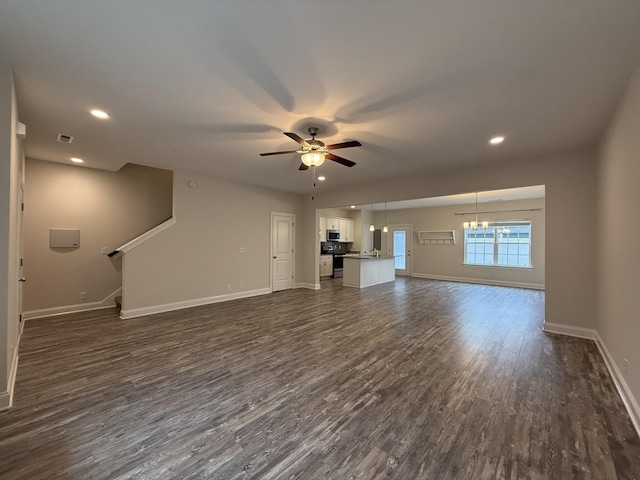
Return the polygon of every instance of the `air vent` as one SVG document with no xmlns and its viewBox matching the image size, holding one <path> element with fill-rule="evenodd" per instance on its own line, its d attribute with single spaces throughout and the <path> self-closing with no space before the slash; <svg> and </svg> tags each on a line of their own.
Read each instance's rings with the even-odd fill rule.
<svg viewBox="0 0 640 480">
<path fill-rule="evenodd" d="M 57 139 L 58 142 L 65 143 L 69 144 L 73 142 L 73 138 L 75 137 L 69 135 L 63 134 L 58 134 Z"/>
</svg>

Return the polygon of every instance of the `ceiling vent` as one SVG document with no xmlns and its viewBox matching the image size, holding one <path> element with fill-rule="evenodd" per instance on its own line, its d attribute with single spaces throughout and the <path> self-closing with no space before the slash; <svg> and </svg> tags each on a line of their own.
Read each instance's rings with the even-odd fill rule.
<svg viewBox="0 0 640 480">
<path fill-rule="evenodd" d="M 73 142 L 73 138 L 75 137 L 69 135 L 63 134 L 58 134 L 57 139 L 58 142 L 65 143 L 69 144 Z"/>
</svg>

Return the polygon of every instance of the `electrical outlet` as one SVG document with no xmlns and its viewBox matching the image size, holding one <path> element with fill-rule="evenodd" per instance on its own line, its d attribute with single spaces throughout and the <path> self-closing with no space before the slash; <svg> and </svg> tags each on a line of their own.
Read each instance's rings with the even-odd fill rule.
<svg viewBox="0 0 640 480">
<path fill-rule="evenodd" d="M 107 247 L 102 247 L 101 249 L 101 253 L 102 255 L 106 255 L 108 252 Z"/>
<path fill-rule="evenodd" d="M 232 289 L 232 285 L 231 284 L 227 284 L 227 291 L 229 291 L 229 293 Z"/>
<path fill-rule="evenodd" d="M 627 374 L 628 372 L 628 358 L 624 358 L 624 373 Z"/>
<path fill-rule="evenodd" d="M 87 292 L 81 292 L 80 295 L 81 300 L 86 300 L 87 298 Z"/>
<path fill-rule="evenodd" d="M 240 247 L 239 249 L 239 253 L 242 254 L 246 253 L 245 252 L 245 247 Z"/>
<path fill-rule="evenodd" d="M 243 282 L 239 282 L 239 288 L 241 291 L 244 287 L 244 283 Z"/>
</svg>

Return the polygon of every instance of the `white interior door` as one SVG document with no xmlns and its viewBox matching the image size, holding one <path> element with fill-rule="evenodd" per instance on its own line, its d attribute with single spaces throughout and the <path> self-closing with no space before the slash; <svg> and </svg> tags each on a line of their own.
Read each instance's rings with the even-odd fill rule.
<svg viewBox="0 0 640 480">
<path fill-rule="evenodd" d="M 397 225 L 389 227 L 389 237 L 391 253 L 395 258 L 395 271 L 396 275 L 409 276 L 411 275 L 411 251 L 412 229 L 411 225 Z"/>
<path fill-rule="evenodd" d="M 272 213 L 272 220 L 271 231 L 272 239 L 271 243 L 272 263 L 271 273 L 272 277 L 272 292 L 293 288 L 294 256 L 294 216 L 289 214 Z"/>
</svg>

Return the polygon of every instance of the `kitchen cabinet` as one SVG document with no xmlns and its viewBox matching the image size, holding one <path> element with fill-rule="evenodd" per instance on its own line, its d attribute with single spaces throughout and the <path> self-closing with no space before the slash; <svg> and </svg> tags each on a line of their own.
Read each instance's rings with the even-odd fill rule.
<svg viewBox="0 0 640 480">
<path fill-rule="evenodd" d="M 344 269 L 343 286 L 361 288 L 388 282 L 395 281 L 395 257 L 347 256 L 344 259 Z"/>
<path fill-rule="evenodd" d="M 333 255 L 320 255 L 320 277 L 328 277 L 332 276 L 333 272 Z"/>
<path fill-rule="evenodd" d="M 341 218 L 340 223 L 341 241 L 346 242 L 354 242 L 354 220 L 347 218 Z"/>
<path fill-rule="evenodd" d="M 326 217 L 327 224 L 326 227 L 327 229 L 338 230 L 340 229 L 340 218 L 328 217 Z"/>
<path fill-rule="evenodd" d="M 327 218 L 328 217 L 321 216 L 320 219 L 320 226 L 319 230 L 320 240 L 322 242 L 326 241 Z"/>
<path fill-rule="evenodd" d="M 320 241 L 326 241 L 326 230 L 340 230 L 340 242 L 355 242 L 355 223 L 353 219 L 347 218 L 327 217 L 320 215 L 319 228 Z"/>
</svg>

